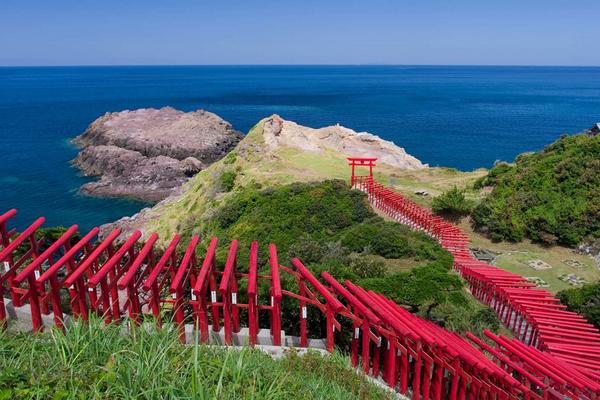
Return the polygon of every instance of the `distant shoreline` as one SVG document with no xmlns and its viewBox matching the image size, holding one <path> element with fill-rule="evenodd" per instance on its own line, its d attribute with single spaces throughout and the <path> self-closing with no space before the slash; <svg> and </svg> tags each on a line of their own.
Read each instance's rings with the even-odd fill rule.
<svg viewBox="0 0 600 400">
<path fill-rule="evenodd" d="M 105 68 L 116 67 L 114 68 L 129 67 L 231 67 L 235 68 L 240 67 L 330 67 L 397 67 L 420 68 L 450 68 L 454 67 L 459 68 L 554 68 L 579 69 L 579 68 L 594 69 L 600 69 L 600 65 L 553 65 L 515 64 L 413 64 L 381 64 L 377 63 L 371 64 L 368 63 L 364 64 L 87 64 L 28 65 L 0 65 L 0 68 L 94 68 L 98 67 Z"/>
</svg>

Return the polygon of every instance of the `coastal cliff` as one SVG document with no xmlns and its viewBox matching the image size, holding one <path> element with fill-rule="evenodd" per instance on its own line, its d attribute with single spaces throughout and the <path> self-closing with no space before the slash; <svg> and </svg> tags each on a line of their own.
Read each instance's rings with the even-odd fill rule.
<svg viewBox="0 0 600 400">
<path fill-rule="evenodd" d="M 315 182 L 331 179 L 348 179 L 349 170 L 346 157 L 363 155 L 378 158 L 378 171 L 389 176 L 397 172 L 428 169 L 427 165 L 407 153 L 403 148 L 369 133 L 359 133 L 339 125 L 316 129 L 299 125 L 274 115 L 258 122 L 235 148 L 226 156 L 200 172 L 178 190 L 152 208 L 147 208 L 132 217 L 126 217 L 114 223 L 102 227 L 103 233 L 118 227 L 124 232 L 140 229 L 145 232 L 157 231 L 161 237 L 168 237 L 175 232 L 185 234 L 201 232 L 204 222 L 211 218 L 212 213 L 227 202 L 229 195 L 248 186 L 267 187 L 299 182 Z"/>
<path fill-rule="evenodd" d="M 212 113 L 202 110 L 187 113 L 168 107 L 158 109 L 144 109 L 107 113 L 93 122 L 84 133 L 72 141 L 82 149 L 73 162 L 87 176 L 98 176 L 99 180 L 82 185 L 81 191 L 89 195 L 105 197 L 125 197 L 154 202 L 164 199 L 189 179 L 207 166 L 223 157 L 242 139 L 243 135 L 232 128 L 231 124 Z"/>
</svg>

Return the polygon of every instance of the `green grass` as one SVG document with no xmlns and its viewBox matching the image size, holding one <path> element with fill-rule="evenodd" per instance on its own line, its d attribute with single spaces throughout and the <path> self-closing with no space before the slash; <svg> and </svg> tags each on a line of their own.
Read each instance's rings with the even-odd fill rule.
<svg viewBox="0 0 600 400">
<path fill-rule="evenodd" d="M 573 249 L 563 246 L 544 246 L 527 239 L 517 243 L 503 242 L 493 242 L 487 237 L 474 232 L 468 218 L 464 218 L 460 224 L 461 229 L 469 235 L 472 247 L 488 249 L 501 254 L 496 258 L 495 265 L 508 271 L 527 277 L 537 276 L 546 281 L 551 286 L 545 289 L 553 293 L 573 287 L 567 283 L 558 279 L 558 275 L 574 273 L 591 283 L 600 280 L 600 271 L 591 257 L 575 253 Z M 550 269 L 537 271 L 527 266 L 528 261 L 540 259 L 553 267 Z M 570 259 L 577 261 L 581 264 L 582 268 L 574 268 L 563 262 Z"/>
<path fill-rule="evenodd" d="M 350 368 L 348 360 L 339 354 L 324 357 L 316 352 L 301 356 L 292 353 L 276 361 L 260 350 L 248 348 L 237 349 L 200 345 L 184 346 L 179 343 L 173 329 L 136 329 L 129 335 L 123 335 L 119 325 L 104 326 L 99 320 L 88 324 L 76 323 L 69 328 L 66 334 L 56 330 L 41 334 L 14 334 L 0 333 L 0 399 L 233 399 L 382 399 L 390 397 L 390 393 L 378 387 Z"/>
<path fill-rule="evenodd" d="M 551 285 L 546 289 L 554 293 L 566 289 L 575 287 L 557 278 L 563 274 L 569 274 L 573 273 L 581 278 L 585 279 L 588 283 L 595 282 L 600 278 L 600 272 L 597 268 L 586 266 L 579 268 L 571 267 L 555 257 L 549 257 L 548 252 L 542 251 L 510 252 L 500 255 L 496 260 L 496 265 L 505 270 L 527 277 L 539 277 Z M 527 265 L 527 261 L 540 259 L 548 263 L 553 268 L 545 270 L 534 270 Z M 573 259 L 572 254 L 568 257 Z"/>
</svg>

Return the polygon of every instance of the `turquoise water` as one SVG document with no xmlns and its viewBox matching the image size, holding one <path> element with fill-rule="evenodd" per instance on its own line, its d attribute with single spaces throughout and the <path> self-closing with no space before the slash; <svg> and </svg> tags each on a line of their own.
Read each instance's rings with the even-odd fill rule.
<svg viewBox="0 0 600 400">
<path fill-rule="evenodd" d="M 233 124 L 238 130 L 246 131 L 260 119 L 274 113 L 304 125 L 316 127 L 338 123 L 359 131 L 366 130 L 393 141 L 424 162 L 467 170 L 483 166 L 490 167 L 496 159 L 511 160 L 520 152 L 539 149 L 565 132 L 578 132 L 600 120 L 600 68 L 518 67 L 304 66 L 229 66 L 191 67 L 69 67 L 47 68 L 0 68 L 0 210 L 16 207 L 19 211 L 17 223 L 21 227 L 39 215 L 47 216 L 49 225 L 78 223 L 86 228 L 135 213 L 143 204 L 124 200 L 96 199 L 77 195 L 77 188 L 87 180 L 68 164 L 77 152 L 67 141 L 83 131 L 90 122 L 105 112 L 168 105 L 187 111 L 202 108 L 215 112 Z"/>
</svg>

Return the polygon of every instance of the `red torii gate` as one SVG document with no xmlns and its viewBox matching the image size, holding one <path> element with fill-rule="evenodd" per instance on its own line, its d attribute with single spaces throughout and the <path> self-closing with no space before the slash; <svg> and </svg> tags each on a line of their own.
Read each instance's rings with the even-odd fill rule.
<svg viewBox="0 0 600 400">
<path fill-rule="evenodd" d="M 355 183 L 369 177 L 372 178 L 373 176 L 373 169 L 376 165 L 375 162 L 378 158 L 358 157 L 348 157 L 347 159 L 351 168 L 351 186 L 354 187 Z M 369 167 L 369 175 L 356 175 L 355 167 Z"/>
</svg>

